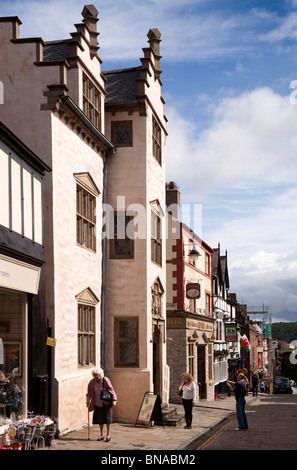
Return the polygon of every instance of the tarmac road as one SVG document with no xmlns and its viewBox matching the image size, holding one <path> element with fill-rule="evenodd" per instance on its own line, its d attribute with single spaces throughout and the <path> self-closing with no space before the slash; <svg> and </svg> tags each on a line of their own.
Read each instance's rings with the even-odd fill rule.
<svg viewBox="0 0 297 470">
<path fill-rule="evenodd" d="M 237 424 L 236 415 L 232 415 L 213 432 L 207 436 L 207 438 L 197 446 L 196 450 L 297 450 L 297 394 L 280 394 L 268 395 L 258 395 L 257 400 L 250 403 L 246 409 L 249 429 L 245 431 L 235 431 Z"/>
</svg>

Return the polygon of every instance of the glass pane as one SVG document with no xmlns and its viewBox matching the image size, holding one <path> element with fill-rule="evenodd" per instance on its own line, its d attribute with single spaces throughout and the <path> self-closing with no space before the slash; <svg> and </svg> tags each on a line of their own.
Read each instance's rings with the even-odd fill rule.
<svg viewBox="0 0 297 470">
<path fill-rule="evenodd" d="M 119 321 L 119 338 L 122 339 L 136 339 L 136 322 L 133 320 L 130 321 L 128 320 L 124 321 Z"/>
<path fill-rule="evenodd" d="M 8 155 L 0 149 L 0 172 L 1 176 L 0 195 L 0 224 L 9 227 L 9 185 L 8 162 Z"/>
<path fill-rule="evenodd" d="M 87 222 L 83 222 L 83 236 L 82 245 L 85 246 L 86 246 L 87 240 Z"/>
<path fill-rule="evenodd" d="M 11 177 L 12 199 L 12 230 L 22 234 L 22 225 L 21 202 L 21 168 L 19 164 L 15 161 L 11 159 Z"/>
<path fill-rule="evenodd" d="M 32 239 L 33 235 L 32 216 L 32 181 L 31 174 L 27 170 L 23 169 L 23 196 L 24 218 L 24 236 Z"/>
<path fill-rule="evenodd" d="M 119 346 L 119 363 L 123 365 L 126 364 L 136 364 L 136 344 L 134 343 L 121 343 Z"/>
<path fill-rule="evenodd" d="M 34 201 L 34 241 L 40 244 L 42 244 L 43 239 L 42 232 L 42 191 L 41 182 L 35 178 L 33 178 Z"/>
<path fill-rule="evenodd" d="M 83 335 L 82 338 L 82 364 L 86 364 L 87 347 L 87 343 L 86 339 L 87 337 Z"/>
</svg>

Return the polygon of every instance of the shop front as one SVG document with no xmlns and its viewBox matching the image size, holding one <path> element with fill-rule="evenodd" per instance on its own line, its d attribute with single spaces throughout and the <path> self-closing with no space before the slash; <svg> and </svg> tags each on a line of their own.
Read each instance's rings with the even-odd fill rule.
<svg viewBox="0 0 297 470">
<path fill-rule="evenodd" d="M 45 341 L 46 330 L 45 287 L 42 268 L 44 264 L 43 215 L 43 179 L 50 169 L 14 134 L 0 120 L 0 339 L 0 414 L 26 415 L 28 410 L 35 411 L 37 394 L 35 377 L 46 372 L 48 368 Z"/>
<path fill-rule="evenodd" d="M 38 293 L 40 273 L 40 267 L 35 266 L 16 259 L 0 254 L 0 363 L 0 378 L 2 383 L 2 388 L 1 411 L 7 415 L 13 413 L 17 415 L 27 415 L 28 407 L 28 305 L 30 302 L 30 296 Z M 7 383 L 4 388 L 3 383 Z"/>
</svg>

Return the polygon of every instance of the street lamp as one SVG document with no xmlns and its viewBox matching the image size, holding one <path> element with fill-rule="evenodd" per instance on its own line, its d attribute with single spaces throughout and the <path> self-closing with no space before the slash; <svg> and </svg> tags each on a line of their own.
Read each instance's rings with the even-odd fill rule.
<svg viewBox="0 0 297 470">
<path fill-rule="evenodd" d="M 201 254 L 198 252 L 197 245 L 193 242 L 189 244 L 184 244 L 184 246 L 191 245 L 192 247 L 191 251 L 189 252 L 188 256 L 192 261 L 196 261 Z"/>
</svg>

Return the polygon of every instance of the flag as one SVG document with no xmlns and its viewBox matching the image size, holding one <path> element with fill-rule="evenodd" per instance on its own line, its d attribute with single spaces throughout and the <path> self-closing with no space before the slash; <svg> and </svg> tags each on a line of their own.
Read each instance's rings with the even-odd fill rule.
<svg viewBox="0 0 297 470">
<path fill-rule="evenodd" d="M 248 338 L 245 336 L 247 335 L 243 335 L 240 340 L 241 347 L 245 352 L 249 352 L 250 350 L 250 344 Z"/>
</svg>

